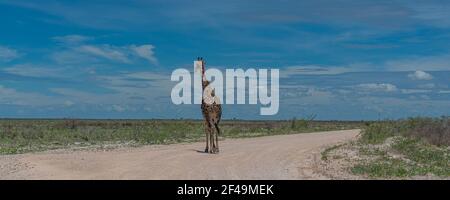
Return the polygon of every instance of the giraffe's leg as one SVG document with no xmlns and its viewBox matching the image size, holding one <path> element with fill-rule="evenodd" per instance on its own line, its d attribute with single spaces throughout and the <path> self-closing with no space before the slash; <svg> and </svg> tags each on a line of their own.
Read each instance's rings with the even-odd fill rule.
<svg viewBox="0 0 450 200">
<path fill-rule="evenodd" d="M 215 130 L 212 126 L 211 128 L 211 133 L 212 149 L 212 153 L 216 153 L 216 146 L 215 137 L 216 135 Z"/>
<path fill-rule="evenodd" d="M 209 144 L 209 151 L 207 152 L 211 153 L 214 153 L 214 139 L 212 131 L 211 123 L 208 122 L 208 134 L 209 142 L 208 140 Z"/>
<path fill-rule="evenodd" d="M 212 153 L 215 153 L 215 146 L 214 137 L 214 133 L 212 125 L 210 124 L 209 128 L 210 142 L 210 151 L 208 152 Z"/>
<path fill-rule="evenodd" d="M 209 125 L 205 120 L 204 129 L 204 130 L 206 138 L 206 144 L 205 153 L 208 153 L 209 151 L 209 144 L 210 140 L 209 129 L 208 127 Z"/>
<path fill-rule="evenodd" d="M 216 151 L 215 149 L 216 153 L 219 153 L 219 144 L 218 137 L 220 134 L 220 130 L 217 123 L 214 124 L 216 131 L 215 137 L 216 145 Z"/>
</svg>

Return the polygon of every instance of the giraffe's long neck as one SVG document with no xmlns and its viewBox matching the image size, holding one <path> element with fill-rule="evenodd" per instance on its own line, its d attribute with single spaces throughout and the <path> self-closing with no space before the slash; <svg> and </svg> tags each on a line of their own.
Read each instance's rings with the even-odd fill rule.
<svg viewBox="0 0 450 200">
<path fill-rule="evenodd" d="M 203 73 L 202 78 L 202 82 L 208 82 L 205 75 Z"/>
<path fill-rule="evenodd" d="M 202 89 L 204 90 L 205 88 L 209 83 L 206 78 L 205 73 L 205 66 L 203 61 L 202 64 Z"/>
</svg>

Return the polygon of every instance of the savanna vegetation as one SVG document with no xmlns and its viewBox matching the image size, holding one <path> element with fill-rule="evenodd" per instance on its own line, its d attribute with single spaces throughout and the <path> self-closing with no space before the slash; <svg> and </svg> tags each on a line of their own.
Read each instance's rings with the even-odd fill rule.
<svg viewBox="0 0 450 200">
<path fill-rule="evenodd" d="M 350 150 L 356 152 L 357 158 L 347 158 L 348 163 L 350 163 L 349 170 L 353 174 L 365 176 L 371 178 L 401 178 L 420 177 L 424 178 L 431 177 L 450 177 L 450 117 L 432 118 L 422 118 L 418 117 L 401 120 L 390 120 L 368 123 L 367 122 L 358 141 L 349 143 L 345 145 L 329 147 L 322 154 L 322 159 L 325 160 L 335 157 L 342 160 Z M 330 155 L 333 150 L 335 152 L 332 157 Z"/>
<path fill-rule="evenodd" d="M 22 120 L 4 119 L 0 121 L 0 154 L 12 154 L 61 148 L 84 147 L 89 147 L 96 146 L 100 148 L 106 147 L 124 146 L 135 146 L 149 144 L 168 144 L 182 142 L 192 142 L 204 140 L 203 122 L 199 120 L 78 120 L 74 119 L 48 120 Z M 348 129 L 359 128 L 364 124 L 361 122 L 327 121 L 314 121 L 314 116 L 302 119 L 296 119 L 281 121 L 254 121 L 226 120 L 222 121 L 220 126 L 222 131 L 221 137 L 229 138 L 250 137 L 285 134 Z"/>
<path fill-rule="evenodd" d="M 308 118 L 276 121 L 259 121 L 225 120 L 221 122 L 222 138 L 237 138 L 324 131 L 361 128 L 362 132 L 358 140 L 345 144 L 336 145 L 325 149 L 322 153 L 322 160 L 329 162 L 333 160 L 346 159 L 350 165 L 346 168 L 350 173 L 371 178 L 405 178 L 417 176 L 427 176 L 450 177 L 450 117 L 432 118 L 413 118 L 402 120 L 366 121 L 315 121 L 313 116 Z M 203 122 L 200 120 L 80 120 L 76 119 L 40 120 L 1 119 L 0 124 L 0 154 L 13 154 L 63 148 L 115 148 L 121 146 L 136 146 L 150 144 L 167 144 L 183 142 L 204 141 Z M 356 159 L 351 156 L 343 154 L 346 150 L 354 151 L 358 155 Z"/>
</svg>

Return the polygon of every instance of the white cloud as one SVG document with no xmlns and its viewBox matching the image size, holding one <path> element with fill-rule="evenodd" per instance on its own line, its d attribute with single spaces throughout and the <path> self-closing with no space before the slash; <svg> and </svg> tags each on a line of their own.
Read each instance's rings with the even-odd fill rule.
<svg viewBox="0 0 450 200">
<path fill-rule="evenodd" d="M 58 36 L 51 38 L 54 40 L 58 42 L 71 45 L 76 44 L 82 43 L 91 39 L 93 38 L 81 35 L 67 35 L 65 36 Z"/>
<path fill-rule="evenodd" d="M 432 99 L 427 95 L 419 95 L 419 98 L 427 100 L 428 100 Z"/>
<path fill-rule="evenodd" d="M 146 44 L 148 45 L 143 45 L 139 46 L 133 45 L 130 46 L 130 49 L 135 52 L 138 56 L 143 58 L 154 64 L 156 64 L 158 63 L 156 57 L 155 58 L 153 49 L 156 48 L 152 45 Z"/>
<path fill-rule="evenodd" d="M 439 54 L 441 55 L 425 56 L 410 56 L 404 59 L 388 60 L 380 64 L 364 62 L 356 63 L 352 63 L 347 65 L 327 66 L 310 65 L 288 66 L 284 68 L 280 73 L 280 77 L 285 78 L 294 75 L 333 75 L 351 72 L 370 72 L 387 71 L 404 72 L 417 71 L 424 72 L 424 70 L 429 71 L 450 71 L 450 54 Z"/>
<path fill-rule="evenodd" d="M 50 88 L 49 90 L 54 93 L 58 94 L 63 97 L 62 100 L 75 99 L 77 104 L 106 105 L 110 108 L 114 105 L 120 105 L 129 111 L 131 108 L 126 106 L 133 105 L 145 105 L 150 102 L 161 101 L 166 101 L 167 95 L 170 91 L 171 87 L 176 83 L 170 81 L 170 76 L 162 73 L 138 72 L 131 73 L 121 73 L 116 75 L 104 76 L 92 76 L 95 77 L 96 86 L 110 90 L 107 92 L 89 92 L 72 88 Z M 123 104 L 125 102 L 128 104 Z"/>
<path fill-rule="evenodd" d="M 118 46 L 106 44 L 81 44 L 71 43 L 73 44 L 64 47 L 64 49 L 56 51 L 50 57 L 56 62 L 60 64 L 86 64 L 91 63 L 102 64 L 105 60 L 110 61 L 129 64 L 135 62 L 138 58 L 147 60 L 151 63 L 156 65 L 158 61 L 154 54 L 154 46 L 149 44 L 141 45 L 137 45 L 133 44 L 124 46 Z M 61 40 L 80 40 L 80 38 L 61 38 Z"/>
<path fill-rule="evenodd" d="M 170 75 L 169 74 L 146 72 L 132 72 L 134 73 L 125 74 L 125 77 L 135 78 L 139 79 L 154 80 L 165 80 L 170 79 Z"/>
<path fill-rule="evenodd" d="M 11 67 L 5 68 L 3 71 L 8 73 L 22 76 L 33 77 L 65 77 L 62 72 L 65 70 L 62 68 L 58 69 L 45 67 L 37 66 L 30 64 L 21 64 L 19 65 L 15 65 Z"/>
<path fill-rule="evenodd" d="M 125 63 L 130 63 L 130 61 L 127 56 L 126 54 L 121 48 L 109 45 L 93 46 L 95 45 L 83 45 L 78 48 L 78 51 L 88 54 L 90 54 L 99 57 L 105 58 L 110 60 L 117 61 Z"/>
<path fill-rule="evenodd" d="M 388 83 L 370 83 L 366 84 L 360 84 L 355 87 L 357 89 L 368 92 L 394 92 L 398 90 L 396 86 L 392 84 Z"/>
<path fill-rule="evenodd" d="M 308 86 L 302 85 L 290 85 L 286 86 L 282 86 L 280 95 L 281 95 L 280 99 L 282 102 L 282 104 L 293 105 L 300 105 L 304 106 L 311 105 L 327 105 L 331 103 L 336 100 L 336 96 L 331 92 L 323 88 L 319 88 L 315 86 L 309 85 Z"/>
<path fill-rule="evenodd" d="M 10 61 L 19 57 L 19 52 L 18 54 L 17 50 L 2 46 L 0 46 L 0 61 L 6 61 L 6 62 Z"/>
<path fill-rule="evenodd" d="M 331 102 L 334 96 L 331 92 L 327 91 L 325 91 L 313 88 L 309 88 L 307 92 L 306 93 L 307 96 L 301 99 L 304 100 L 309 100 L 312 102 L 310 103 L 321 104 L 319 103 L 325 104 Z"/>
<path fill-rule="evenodd" d="M 420 4 L 416 1 L 396 1 L 396 3 L 365 1 L 356 2 L 350 1 L 339 1 L 339 7 L 334 4 L 327 4 L 322 1 L 302 1 L 285 4 L 280 4 L 275 1 L 265 1 L 265 6 L 255 6 L 250 14 L 245 8 L 248 3 L 239 5 L 238 1 L 227 2 L 205 1 L 201 4 L 191 4 L 187 2 L 179 2 L 175 5 L 167 6 L 163 2 L 133 1 L 130 5 L 117 2 L 111 2 L 106 6 L 100 2 L 80 3 L 48 3 L 25 1 L 0 1 L 4 4 L 14 5 L 46 13 L 68 22 L 96 29 L 128 29 L 146 26 L 150 26 L 158 22 L 176 22 L 177 27 L 185 27 L 200 22 L 207 25 L 228 24 L 245 25 L 251 23 L 269 22 L 276 23 L 308 22 L 313 23 L 325 21 L 332 24 L 343 24 L 347 26 L 363 25 L 374 28 L 395 29 L 410 27 L 418 24 L 432 26 L 445 27 L 449 26 L 448 2 L 444 1 L 424 1 Z M 222 8 L 219 17 L 213 8 Z M 328 13 L 325 16 L 319 13 Z"/>
<path fill-rule="evenodd" d="M 113 110 L 119 112 L 123 112 L 127 110 L 122 106 L 118 105 L 117 105 L 113 105 L 112 108 Z"/>
<path fill-rule="evenodd" d="M 421 84 L 417 86 L 418 88 L 427 89 L 431 89 L 436 87 L 437 86 L 433 83 L 427 83 L 425 84 Z"/>
<path fill-rule="evenodd" d="M 433 79 L 433 76 L 430 74 L 420 70 L 415 71 L 414 73 L 408 74 L 408 77 L 414 80 L 429 80 Z"/>
<path fill-rule="evenodd" d="M 59 101 L 49 96 L 43 95 L 38 93 L 30 92 L 25 92 L 17 91 L 16 89 L 4 87 L 5 86 L 0 85 L 0 104 L 12 105 L 27 106 L 40 106 L 61 105 L 62 102 Z"/>
<path fill-rule="evenodd" d="M 309 65 L 305 66 L 291 66 L 287 67 L 280 71 L 280 77 L 282 78 L 286 78 L 291 76 L 300 75 L 313 75 L 334 74 L 339 74 L 347 72 L 348 70 L 344 68 L 340 67 L 326 67 L 318 66 Z"/>
<path fill-rule="evenodd" d="M 389 71 L 417 71 L 421 70 L 434 71 L 446 71 L 450 70 L 450 54 L 442 54 L 444 55 L 422 56 L 413 56 L 403 59 L 387 61 L 385 64 L 385 69 Z"/>
<path fill-rule="evenodd" d="M 368 72 L 373 71 L 374 66 L 373 65 L 369 63 L 360 62 L 358 63 L 352 63 L 347 65 L 337 66 L 328 66 L 310 65 L 306 65 L 288 66 L 283 68 L 280 72 L 280 77 L 283 78 L 287 78 L 291 76 L 298 75 L 334 75 L 353 72 Z"/>
<path fill-rule="evenodd" d="M 92 93 L 78 90 L 69 88 L 50 88 L 50 91 L 57 94 L 62 95 L 66 98 L 75 99 L 80 102 L 84 103 L 101 104 L 109 103 L 113 103 L 117 100 L 118 102 L 118 97 L 113 94 L 106 94 Z"/>
<path fill-rule="evenodd" d="M 411 94 L 422 93 L 426 93 L 431 92 L 431 90 L 421 89 L 403 89 L 400 91 L 404 94 Z"/>
<path fill-rule="evenodd" d="M 70 107 L 74 105 L 75 103 L 69 100 L 65 100 L 67 101 L 64 101 L 64 105 L 68 107 Z"/>
<path fill-rule="evenodd" d="M 56 63 L 62 65 L 66 65 L 71 64 L 69 65 L 80 64 L 94 63 L 99 60 L 92 56 L 81 53 L 72 49 L 68 50 L 62 50 L 53 52 L 50 56 L 51 59 Z"/>
<path fill-rule="evenodd" d="M 415 14 L 411 17 L 419 19 L 423 20 L 427 24 L 438 26 L 436 27 L 446 28 L 450 27 L 450 14 L 448 10 L 450 6 L 442 4 L 437 5 L 415 4 L 413 3 L 408 5 L 415 11 Z"/>
</svg>

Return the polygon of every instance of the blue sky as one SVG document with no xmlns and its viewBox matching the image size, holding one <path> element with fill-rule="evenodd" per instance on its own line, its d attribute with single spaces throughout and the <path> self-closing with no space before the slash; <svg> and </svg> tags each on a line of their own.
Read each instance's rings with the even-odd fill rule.
<svg viewBox="0 0 450 200">
<path fill-rule="evenodd" d="M 280 111 L 276 116 L 259 116 L 259 106 L 241 105 L 225 105 L 224 118 L 259 119 L 285 119 L 295 117 L 300 118 L 316 113 L 318 119 L 352 119 L 402 118 L 412 116 L 438 116 L 450 114 L 450 14 L 450 3 L 446 1 L 342 1 L 204 1 L 186 2 L 165 0 L 155 1 L 50 1 L 10 1 L 0 0 L 0 117 L 27 118 L 31 117 L 50 118 L 66 117 L 83 118 L 201 118 L 198 105 L 173 105 L 170 100 L 170 90 L 177 83 L 169 81 L 172 70 L 181 67 L 191 69 L 193 60 L 200 55 L 206 59 L 209 67 L 224 68 L 279 68 L 281 76 L 280 83 Z"/>
</svg>

